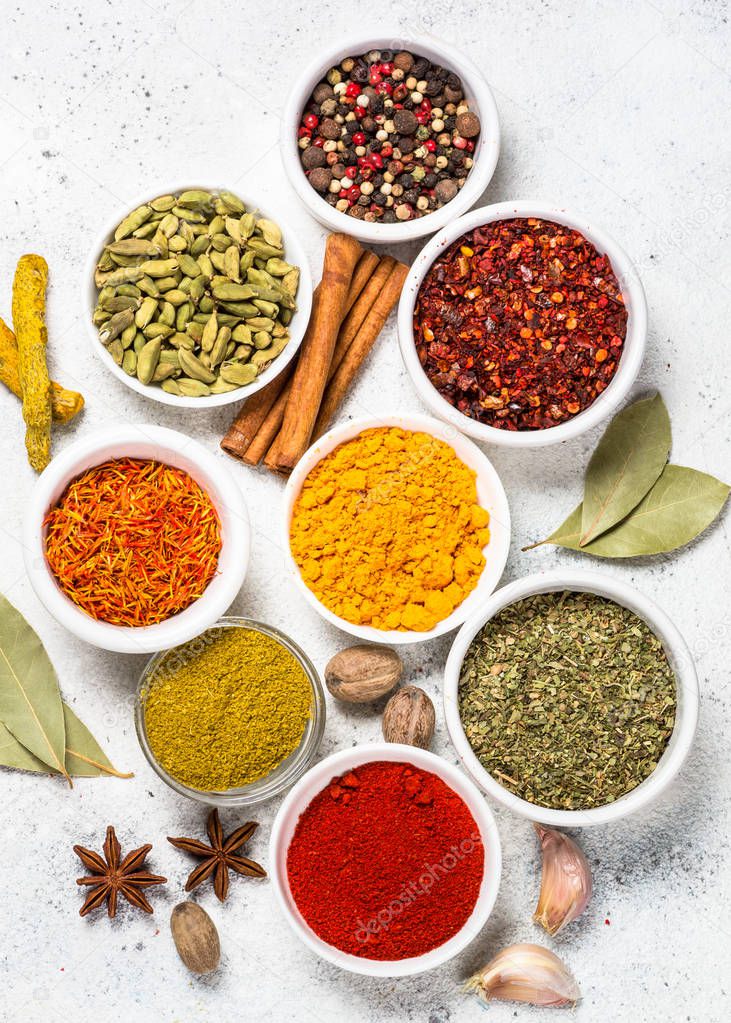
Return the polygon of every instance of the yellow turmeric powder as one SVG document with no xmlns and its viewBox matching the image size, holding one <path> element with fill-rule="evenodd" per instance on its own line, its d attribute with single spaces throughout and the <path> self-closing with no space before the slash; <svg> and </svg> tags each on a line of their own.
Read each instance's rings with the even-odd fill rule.
<svg viewBox="0 0 731 1023">
<path fill-rule="evenodd" d="M 450 614 L 476 586 L 485 564 L 483 549 L 489 541 L 488 512 L 478 504 L 475 475 L 459 458 L 450 445 L 426 433 L 386 427 L 366 430 L 322 459 L 307 476 L 293 510 L 289 543 L 306 585 L 331 612 L 352 623 L 387 630 L 429 631 Z"/>
</svg>

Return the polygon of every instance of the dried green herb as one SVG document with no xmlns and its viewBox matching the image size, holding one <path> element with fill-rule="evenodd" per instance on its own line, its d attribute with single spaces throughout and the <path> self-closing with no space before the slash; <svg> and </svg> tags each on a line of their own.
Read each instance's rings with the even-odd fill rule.
<svg viewBox="0 0 731 1023">
<path fill-rule="evenodd" d="M 716 478 L 693 469 L 666 463 L 670 442 L 670 424 L 660 395 L 634 403 L 614 417 L 591 458 L 586 474 L 584 499 L 547 538 L 524 547 L 524 552 L 548 543 L 601 557 L 618 558 L 652 555 L 674 550 L 690 542 L 711 524 L 720 512 L 731 488 Z"/>
<path fill-rule="evenodd" d="M 537 805 L 558 809 L 583 810 L 611 803 L 639 785 L 654 770 L 670 738 L 675 722 L 676 688 L 674 675 L 660 640 L 638 616 L 618 604 L 589 593 L 560 592 L 535 595 L 512 604 L 488 621 L 472 642 L 463 662 L 459 690 L 459 710 L 466 736 L 482 765 L 509 791 Z"/>
<path fill-rule="evenodd" d="M 626 516 L 641 500 L 658 478 L 667 461 L 671 443 L 671 427 L 667 410 L 660 395 L 634 403 L 616 415 L 605 432 L 593 454 L 587 469 L 585 480 L 580 543 L 582 547 L 609 529 Z"/>
</svg>

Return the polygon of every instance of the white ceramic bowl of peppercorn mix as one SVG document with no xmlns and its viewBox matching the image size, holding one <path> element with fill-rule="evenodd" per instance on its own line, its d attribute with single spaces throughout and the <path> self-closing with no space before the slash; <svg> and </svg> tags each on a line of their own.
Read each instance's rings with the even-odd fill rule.
<svg viewBox="0 0 731 1023">
<path fill-rule="evenodd" d="M 247 572 L 250 549 L 250 528 L 244 495 L 227 467 L 198 442 L 176 431 L 149 424 L 106 428 L 63 449 L 40 475 L 30 500 L 24 526 L 25 567 L 37 596 L 56 620 L 80 639 L 106 650 L 141 654 L 170 649 L 199 635 L 221 617 L 238 594 Z"/>
<path fill-rule="evenodd" d="M 236 194 L 222 185 L 187 181 L 160 185 L 119 210 L 102 229 L 90 249 L 81 284 L 86 327 L 93 352 L 120 382 L 148 399 L 183 408 L 211 408 L 246 399 L 278 376 L 296 355 L 308 324 L 312 298 L 312 282 L 305 250 L 276 209 L 262 209 L 254 196 Z"/>
<path fill-rule="evenodd" d="M 412 746 L 384 742 L 362 745 L 333 754 L 309 770 L 289 792 L 277 814 L 270 837 L 270 870 L 276 901 L 296 935 L 312 951 L 331 964 L 351 972 L 377 977 L 403 977 L 436 968 L 455 957 L 482 931 L 492 911 L 499 888 L 502 864 L 500 838 L 493 814 L 477 788 L 464 773 L 435 754 Z M 341 855 L 346 840 L 350 853 Z"/>
<path fill-rule="evenodd" d="M 294 85 L 282 118 L 281 153 L 289 180 L 312 214 L 331 231 L 343 231 L 370 243 L 407 241 L 437 231 L 476 203 L 491 179 L 498 159 L 500 138 L 497 110 L 492 94 L 480 72 L 465 56 L 444 42 L 419 37 L 398 39 L 370 36 L 337 45 L 311 63 Z"/>
<path fill-rule="evenodd" d="M 647 311 L 643 287 L 630 259 L 613 239 L 581 216 L 532 201 L 512 201 L 476 209 L 449 224 L 424 247 L 412 266 L 399 302 L 398 329 L 402 357 L 419 396 L 433 413 L 478 440 L 508 447 L 537 447 L 575 438 L 604 420 L 626 397 L 639 371 L 646 347 Z"/>
<path fill-rule="evenodd" d="M 497 472 L 481 450 L 452 427 L 428 416 L 408 415 L 356 419 L 328 431 L 303 455 L 290 477 L 285 491 L 282 539 L 292 580 L 303 597 L 327 622 L 364 641 L 400 645 L 432 640 L 461 625 L 497 586 L 505 567 L 510 541 L 510 513 L 505 492 Z"/>
<path fill-rule="evenodd" d="M 699 700 L 698 681 L 692 656 L 681 634 L 661 607 L 624 582 L 592 571 L 558 570 L 523 578 L 497 591 L 457 634 L 446 663 L 444 687 L 445 717 L 451 740 L 466 770 L 488 795 L 516 814 L 551 827 L 579 827 L 609 823 L 648 807 L 670 787 L 689 754 L 697 725 Z"/>
</svg>

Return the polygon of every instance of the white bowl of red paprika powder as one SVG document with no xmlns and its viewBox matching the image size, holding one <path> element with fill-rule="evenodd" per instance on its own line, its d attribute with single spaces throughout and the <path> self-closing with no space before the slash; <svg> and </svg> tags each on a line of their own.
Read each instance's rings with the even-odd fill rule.
<svg viewBox="0 0 731 1023">
<path fill-rule="evenodd" d="M 461 952 L 483 929 L 493 909 L 499 887 L 502 863 L 500 840 L 493 814 L 476 787 L 459 769 L 429 751 L 401 744 L 373 743 L 338 752 L 311 768 L 287 795 L 275 819 L 270 842 L 270 869 L 276 900 L 299 939 L 321 958 L 345 970 L 376 977 L 402 977 L 437 968 Z"/>
<path fill-rule="evenodd" d="M 433 237 L 418 255 L 405 282 L 398 309 L 399 342 L 405 366 L 422 401 L 435 415 L 477 440 L 506 447 L 527 449 L 573 439 L 606 419 L 628 395 L 641 366 L 646 345 L 647 311 L 643 287 L 631 259 L 612 238 L 582 216 L 534 200 L 505 202 L 476 209 L 455 220 Z M 496 234 L 498 223 L 525 221 L 525 229 L 505 227 L 505 240 Z"/>
</svg>

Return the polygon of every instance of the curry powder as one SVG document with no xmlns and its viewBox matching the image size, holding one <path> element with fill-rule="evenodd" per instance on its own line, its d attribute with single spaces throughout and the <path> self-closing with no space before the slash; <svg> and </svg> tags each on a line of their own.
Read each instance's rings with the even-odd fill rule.
<svg viewBox="0 0 731 1023">
<path fill-rule="evenodd" d="M 289 650 L 269 635 L 246 627 L 219 627 L 208 631 L 190 643 L 168 652 L 157 666 L 143 696 L 146 731 L 151 750 L 162 767 L 183 784 L 202 791 L 222 791 L 243 786 L 267 776 L 299 746 L 310 715 L 312 696 L 311 684 L 301 664 Z"/>
</svg>

